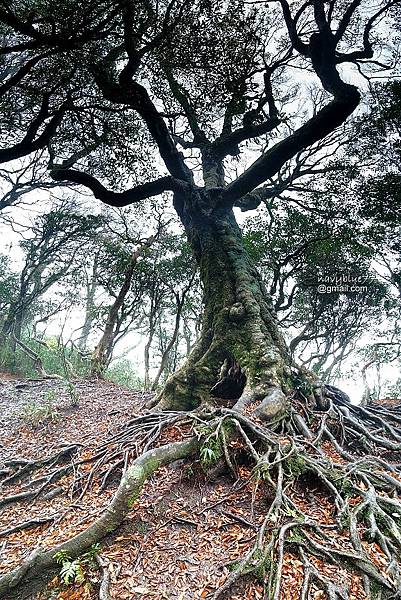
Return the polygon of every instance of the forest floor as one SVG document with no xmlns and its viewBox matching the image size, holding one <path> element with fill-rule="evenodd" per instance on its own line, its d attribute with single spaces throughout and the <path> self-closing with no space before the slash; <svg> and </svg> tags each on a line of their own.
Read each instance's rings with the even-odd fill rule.
<svg viewBox="0 0 401 600">
<path fill-rule="evenodd" d="M 227 579 L 231 566 L 250 548 L 266 512 L 266 504 L 269 500 L 263 485 L 255 485 L 247 464 L 237 464 L 237 479 L 227 474 L 206 478 L 200 464 L 180 461 L 168 467 L 163 467 L 147 481 L 140 496 L 120 528 L 102 541 L 99 551 L 104 568 L 99 570 L 89 556 L 81 560 L 81 580 L 66 586 L 57 570 L 46 576 L 35 589 L 20 589 L 7 600 L 91 600 L 99 597 L 99 583 L 108 579 L 109 598 L 123 600 L 151 599 L 188 600 L 211 597 Z M 0 474 L 5 472 L 9 461 L 43 459 L 78 443 L 80 449 L 67 462 L 75 461 L 76 467 L 46 487 L 46 493 L 0 507 L 0 575 L 12 569 L 37 546 L 51 547 L 85 529 L 107 506 L 119 483 L 119 475 L 114 470 L 105 483 L 99 470 L 84 495 L 74 493 L 74 481 L 89 473 L 94 464 L 80 462 L 90 458 L 128 421 L 140 413 L 148 394 L 128 390 L 109 382 L 89 380 L 75 381 L 72 389 L 59 380 L 19 380 L 0 373 Z M 333 518 L 333 505 L 321 489 L 298 482 L 290 492 L 291 496 L 311 518 L 329 526 Z M 299 599 L 303 565 L 297 556 L 285 553 L 280 600 Z M 244 578 L 229 594 L 233 600 L 246 600 L 263 598 L 262 587 L 257 581 Z M 347 578 L 353 600 L 366 598 L 358 575 L 325 565 L 325 574 L 332 579 Z M 158 445 L 182 439 L 192 434 L 180 423 L 164 430 Z M 28 488 L 17 480 L 6 486 L 7 497 L 25 492 Z M 372 545 L 370 551 L 376 565 L 384 570 L 386 561 L 378 546 Z M 27 520 L 33 523 L 19 531 L 8 531 Z M 34 472 L 36 480 L 49 471 L 47 466 Z M 312 600 L 320 600 L 325 597 L 316 587 Z M 107 464 L 102 475 L 107 475 Z"/>
</svg>

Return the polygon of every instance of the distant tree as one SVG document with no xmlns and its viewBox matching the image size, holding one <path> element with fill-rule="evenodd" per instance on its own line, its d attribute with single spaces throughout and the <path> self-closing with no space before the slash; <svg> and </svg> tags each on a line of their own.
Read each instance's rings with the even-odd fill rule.
<svg viewBox="0 0 401 600">
<path fill-rule="evenodd" d="M 43 150 L 41 153 L 36 153 L 33 157 L 29 157 L 15 162 L 12 166 L 8 165 L 0 169 L 0 220 L 11 220 L 10 215 L 10 210 L 16 207 L 23 208 L 30 204 L 28 198 L 28 194 L 35 192 L 35 202 L 37 205 L 37 194 L 43 191 L 47 191 L 56 187 L 57 183 L 53 180 L 47 177 L 47 162 Z"/>
<path fill-rule="evenodd" d="M 18 283 L 14 291 L 12 300 L 9 305 L 1 330 L 3 340 L 8 337 L 12 340 L 12 347 L 21 337 L 23 327 L 27 325 L 38 302 L 50 288 L 62 280 L 65 281 L 68 275 L 73 275 L 80 257 L 84 251 L 83 246 L 91 237 L 98 224 L 98 217 L 83 216 L 65 206 L 61 208 L 55 208 L 47 213 L 36 218 L 32 225 L 31 236 L 19 243 L 24 255 L 22 267 L 18 279 Z"/>
<path fill-rule="evenodd" d="M 144 383 L 145 389 L 156 389 L 161 378 L 167 372 L 172 351 L 178 347 L 183 312 L 185 311 L 196 274 L 196 268 L 188 245 L 182 235 L 167 231 L 162 234 L 153 249 L 148 255 L 147 260 L 141 263 L 142 274 L 145 284 L 143 290 L 140 324 L 140 330 L 145 339 L 144 354 Z M 151 371 L 153 363 L 158 363 L 153 381 Z"/>
<path fill-rule="evenodd" d="M 96 294 L 98 287 L 99 249 L 95 249 L 93 259 L 89 264 L 88 269 L 84 269 L 84 276 L 85 280 L 84 287 L 84 296 L 85 300 L 84 313 L 84 323 L 81 329 L 77 344 L 78 349 L 83 353 L 87 352 L 88 340 L 90 335 L 96 318 L 97 309 L 96 306 Z"/>
<path fill-rule="evenodd" d="M 358 339 L 365 332 L 367 323 L 380 320 L 387 294 L 387 285 L 378 279 L 371 267 L 376 252 L 367 233 L 367 226 L 355 207 L 355 214 L 343 210 L 341 196 L 334 185 L 330 194 L 325 195 L 325 206 L 317 212 L 289 204 L 285 210 L 272 204 L 267 218 L 262 215 L 247 221 L 245 239 L 250 255 L 258 266 L 273 299 L 274 307 L 289 344 L 289 348 L 297 363 L 312 369 L 323 379 L 329 378 L 332 373 L 352 352 Z M 312 208 L 314 203 L 310 200 L 305 206 Z"/>
<path fill-rule="evenodd" d="M 138 261 L 143 253 L 152 246 L 156 239 L 155 235 L 150 237 L 138 243 L 136 249 L 130 254 L 124 268 L 123 273 L 122 283 L 116 294 L 113 302 L 107 310 L 107 317 L 103 333 L 92 354 L 91 361 L 91 375 L 102 376 L 111 359 L 117 336 L 121 339 L 122 328 L 127 317 L 126 302 L 127 297 L 130 292 Z M 132 320 L 132 311 L 130 316 Z M 131 306 L 134 306 L 131 301 Z"/>
<path fill-rule="evenodd" d="M 375 273 L 388 287 L 390 293 L 384 312 L 385 320 L 370 330 L 371 340 L 360 353 L 363 364 L 362 371 L 365 378 L 365 399 L 379 399 L 373 397 L 366 380 L 367 369 L 374 367 L 378 372 L 382 365 L 392 363 L 401 367 L 401 85 L 399 81 L 376 85 L 372 91 L 372 114 L 358 120 L 358 140 L 351 149 L 356 161 L 369 160 L 369 170 L 362 170 L 358 179 L 356 192 L 361 204 L 361 216 L 368 224 L 368 234 L 373 242 L 375 250 Z"/>
<path fill-rule="evenodd" d="M 17 285 L 17 274 L 12 271 L 10 256 L 0 255 L 0 312 L 1 316 L 0 319 L 3 320 L 11 303 L 12 303 Z"/>
<path fill-rule="evenodd" d="M 196 267 L 192 259 L 191 250 L 182 236 L 170 236 L 163 245 L 163 250 L 171 255 L 161 259 L 157 268 L 158 276 L 166 291 L 164 304 L 158 316 L 158 329 L 157 336 L 159 340 L 160 354 L 160 364 L 151 386 L 152 390 L 156 390 L 162 376 L 168 369 L 168 365 L 173 349 L 175 349 L 175 366 L 177 366 L 177 349 L 183 315 L 196 274 Z M 173 323 L 172 332 L 168 335 L 166 324 L 172 319 Z M 170 373 L 176 369 L 169 369 Z"/>
</svg>

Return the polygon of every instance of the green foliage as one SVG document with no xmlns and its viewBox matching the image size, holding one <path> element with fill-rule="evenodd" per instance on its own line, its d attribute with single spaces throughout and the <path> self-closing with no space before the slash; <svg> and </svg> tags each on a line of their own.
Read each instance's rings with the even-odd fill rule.
<svg viewBox="0 0 401 600">
<path fill-rule="evenodd" d="M 70 381 L 66 381 L 65 388 L 68 395 L 70 399 L 71 405 L 71 406 L 76 407 L 79 405 L 80 397 L 75 385 Z"/>
<path fill-rule="evenodd" d="M 70 585 L 73 583 L 82 583 L 84 580 L 84 573 L 81 564 L 79 560 L 70 560 L 66 558 L 61 562 L 60 577 L 62 581 L 65 585 Z"/>
<path fill-rule="evenodd" d="M 96 560 L 95 560 L 97 553 L 98 555 L 101 551 L 102 547 L 100 543 L 93 543 L 90 548 L 83 556 L 83 561 L 87 563 L 88 563 L 88 565 L 92 567 L 96 567 L 97 565 Z"/>
<path fill-rule="evenodd" d="M 19 415 L 25 423 L 33 427 L 43 424 L 50 421 L 54 421 L 60 419 L 60 414 L 53 405 L 56 395 L 53 389 L 48 392 L 44 405 L 35 400 L 32 400 L 23 407 Z"/>
<path fill-rule="evenodd" d="M 200 450 L 200 458 L 202 466 L 207 469 L 218 461 L 223 456 L 223 450 L 219 434 L 219 430 L 205 426 L 199 425 L 194 430 L 199 439 L 203 439 L 203 441 Z"/>
<path fill-rule="evenodd" d="M 211 466 L 216 463 L 221 456 L 221 450 L 218 445 L 210 444 L 209 440 L 207 445 L 203 445 L 200 449 L 200 456 L 202 465 L 207 468 Z"/>
<path fill-rule="evenodd" d="M 48 373 L 58 375 L 68 380 L 70 375 L 66 373 L 65 360 L 66 358 L 71 365 L 75 374 L 83 377 L 89 374 L 89 364 L 73 347 L 64 348 L 56 338 L 52 337 L 44 340 L 40 343 L 27 337 L 23 336 L 22 339 L 23 343 L 34 351 L 38 355 L 42 362 L 44 370 Z M 38 376 L 38 373 L 34 366 L 32 361 L 21 348 L 17 347 L 14 354 L 9 345 L 5 344 L 0 350 L 0 367 L 8 371 L 22 376 L 28 378 L 34 378 Z M 67 380 L 67 387 L 70 385 Z"/>
<path fill-rule="evenodd" d="M 67 586 L 77 583 L 77 584 L 84 583 L 86 575 L 85 572 L 86 567 L 96 567 L 95 557 L 101 551 L 101 545 L 97 543 L 91 546 L 90 550 L 78 558 L 72 559 L 68 553 L 61 551 L 55 554 L 54 558 L 61 567 L 59 576 L 63 584 Z"/>
<path fill-rule="evenodd" d="M 309 468 L 304 458 L 300 455 L 293 454 L 285 463 L 286 468 L 289 470 L 290 474 L 295 480 L 307 472 Z"/>
<path fill-rule="evenodd" d="M 262 231 L 255 230 L 253 231 L 249 229 L 245 231 L 243 238 L 243 244 L 249 256 L 254 263 L 258 265 L 263 258 L 266 252 L 265 243 L 265 237 Z"/>
<path fill-rule="evenodd" d="M 292 382 L 294 389 L 301 393 L 303 396 L 307 397 L 314 391 L 313 384 L 310 380 L 309 382 L 306 376 L 307 375 L 303 376 L 297 375 L 293 380 Z"/>
<path fill-rule="evenodd" d="M 109 366 L 105 373 L 105 377 L 109 380 L 119 385 L 132 389 L 139 389 L 143 388 L 143 381 L 135 370 L 131 362 L 127 359 L 118 359 Z"/>
<path fill-rule="evenodd" d="M 0 308 L 3 312 L 10 305 L 14 298 L 18 283 L 17 276 L 11 269 L 11 261 L 9 257 L 4 255 L 0 255 Z M 0 325 L 2 320 L 0 316 Z"/>
</svg>

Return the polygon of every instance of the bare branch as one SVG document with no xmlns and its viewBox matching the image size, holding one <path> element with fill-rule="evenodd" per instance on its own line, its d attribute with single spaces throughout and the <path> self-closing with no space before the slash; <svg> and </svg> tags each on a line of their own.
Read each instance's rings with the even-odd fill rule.
<svg viewBox="0 0 401 600">
<path fill-rule="evenodd" d="M 182 190 L 185 185 L 182 181 L 177 180 L 172 177 L 168 176 L 160 178 L 154 181 L 139 185 L 129 190 L 122 192 L 116 192 L 109 190 L 97 179 L 91 175 L 83 172 L 71 169 L 56 169 L 51 172 L 51 177 L 57 181 L 69 181 L 86 187 L 91 190 L 96 198 L 111 206 L 120 207 L 135 203 L 153 196 L 158 195 L 166 191 L 173 191 Z"/>
</svg>

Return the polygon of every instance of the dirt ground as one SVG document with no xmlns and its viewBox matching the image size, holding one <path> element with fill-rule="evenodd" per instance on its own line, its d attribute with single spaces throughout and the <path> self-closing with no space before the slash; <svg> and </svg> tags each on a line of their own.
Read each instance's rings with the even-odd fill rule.
<svg viewBox="0 0 401 600">
<path fill-rule="evenodd" d="M 253 489 L 251 484 L 243 485 L 250 473 L 243 469 L 243 479 L 235 484 L 231 478 L 221 478 L 215 482 L 206 482 L 198 466 L 179 463 L 169 468 L 163 468 L 146 483 L 141 497 L 120 529 L 102 543 L 102 557 L 107 560 L 110 577 L 110 598 L 122 599 L 164 598 L 186 600 L 206 597 L 224 581 L 230 572 L 225 564 L 237 560 L 251 544 L 260 517 L 250 511 Z M 3 376 L 0 385 L 0 472 L 10 460 L 43 458 L 68 445 L 82 444 L 81 456 L 111 437 L 123 422 L 138 413 L 149 395 L 124 389 L 109 382 L 88 380 L 74 382 L 75 406 L 65 383 L 55 380 L 25 381 Z M 79 502 L 70 493 L 71 474 L 52 484 L 49 494 L 31 501 L 10 504 L 0 508 L 0 574 L 14 567 L 37 545 L 48 546 L 58 543 L 85 528 L 104 508 L 110 500 L 118 483 L 116 478 L 99 494 L 96 483 Z M 53 579 L 49 588 L 40 592 L 26 589 L 17 597 L 34 599 L 51 598 L 97 598 L 97 573 L 88 572 L 88 585 L 63 586 Z M 2 532 L 26 519 L 29 505 L 29 517 L 41 518 L 56 515 L 56 521 L 14 533 L 3 538 Z M 261 598 L 261 587 L 254 583 L 233 598 Z M 24 488 L 17 483 L 2 489 L 2 495 L 19 494 Z M 235 490 L 242 485 L 241 495 Z"/>
<path fill-rule="evenodd" d="M 109 598 L 119 600 L 155 599 L 182 600 L 211 599 L 230 575 L 230 571 L 251 546 L 271 500 L 267 489 L 255 484 L 248 465 L 237 463 L 237 480 L 228 473 L 207 479 L 199 463 L 180 461 L 159 471 L 146 482 L 140 497 L 119 529 L 103 540 L 98 552 L 103 562 L 103 571 L 97 568 L 90 557 L 81 558 L 83 581 L 64 584 L 58 570 L 46 574 L 37 582 L 29 582 L 8 600 L 93 600 L 99 597 L 99 586 L 106 573 L 109 583 Z M 18 480 L 0 486 L 0 574 L 14 568 L 37 546 L 49 548 L 86 529 L 102 512 L 110 501 L 119 483 L 120 475 L 118 471 L 107 479 L 107 486 L 98 475 L 92 479 L 84 495 L 76 492 L 75 481 L 90 479 L 91 462 L 78 465 L 78 460 L 92 459 L 96 452 L 120 430 L 123 425 L 140 413 L 149 394 L 125 389 L 110 382 L 94 380 L 79 380 L 70 385 L 58 380 L 25 381 L 2 375 L 0 382 L 0 478 L 6 478 L 9 461 L 43 459 L 72 446 L 79 446 L 65 462 L 74 468 L 48 485 L 45 493 L 38 497 L 1 504 L 1 498 L 29 491 L 34 481 L 46 476 L 50 466 L 36 470 L 28 484 Z M 310 490 L 310 501 L 295 485 L 290 495 L 312 518 L 331 525 L 333 505 L 317 488 Z M 297 557 L 287 553 L 284 562 L 280 600 L 292 600 L 300 597 L 302 564 Z M 257 579 L 244 579 L 228 595 L 233 600 L 263 599 L 263 588 Z M 352 600 L 365 600 L 359 577 L 334 569 L 327 575 L 335 579 L 348 578 Z M 161 444 L 193 434 L 179 426 L 172 427 L 162 435 Z M 30 526 L 14 533 L 7 530 L 28 520 L 35 520 Z M 323 595 L 314 595 L 314 599 L 324 599 Z M 378 551 L 377 561 L 383 560 Z"/>
</svg>

